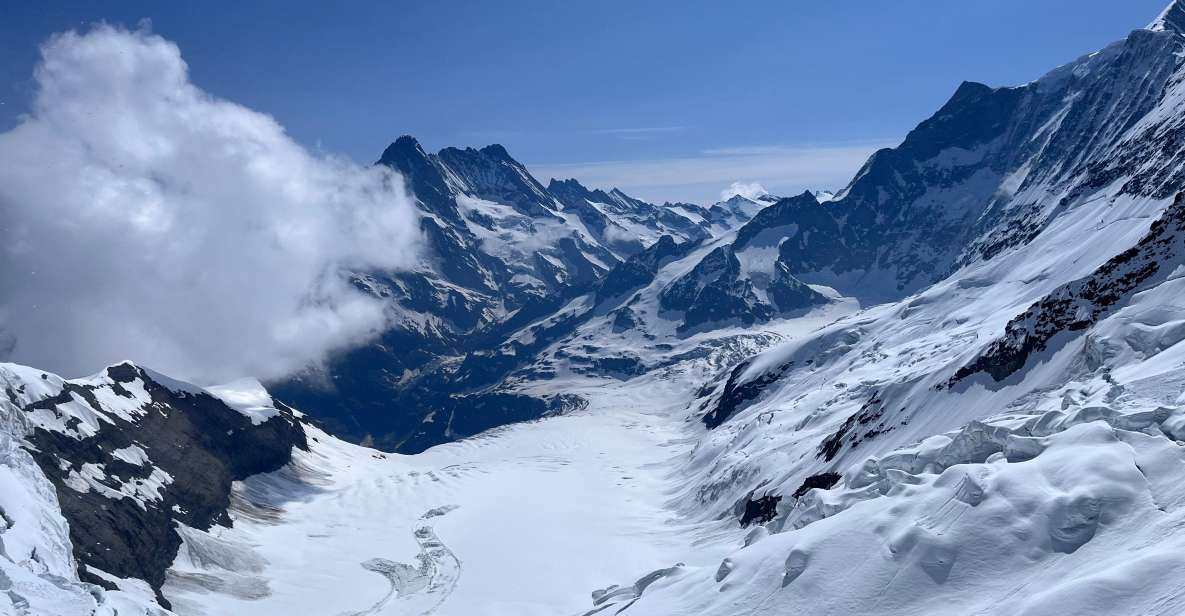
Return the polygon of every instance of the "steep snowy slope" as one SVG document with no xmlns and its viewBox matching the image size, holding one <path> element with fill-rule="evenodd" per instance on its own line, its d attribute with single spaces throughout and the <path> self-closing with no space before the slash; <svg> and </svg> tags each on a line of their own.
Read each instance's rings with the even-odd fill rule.
<svg viewBox="0 0 1185 616">
<path fill-rule="evenodd" d="M 807 283 L 828 284 L 846 293 L 877 300 L 897 299 L 944 278 L 956 268 L 1030 241 L 1055 217 L 1123 178 L 1122 193 L 1163 197 L 1172 195 L 1181 117 L 1177 69 L 1182 40 L 1170 19 L 1167 24 L 1133 32 L 1127 39 L 1079 59 L 1023 86 L 999 88 L 965 82 L 942 108 L 908 134 L 900 146 L 875 153 L 837 199 L 821 203 L 804 196 L 765 210 L 740 231 L 734 253 L 756 252 L 752 260 L 764 263 L 759 275 L 766 276 L 778 266 Z"/>
<path fill-rule="evenodd" d="M 948 103 L 893 149 L 876 153 L 838 198 L 732 199 L 707 208 L 684 204 L 656 206 L 568 181 L 541 185 L 499 147 L 425 154 L 411 139 L 400 139 L 383 157 L 407 176 L 419 202 L 436 261 L 409 275 L 358 274 L 357 285 L 389 298 L 406 325 L 333 365 L 329 391 L 291 382 L 274 390 L 318 405 L 339 423 L 358 413 L 351 436 L 374 435 L 415 455 L 391 454 L 342 442 L 249 382 L 202 390 L 126 363 L 74 382 L 15 365 L 2 367 L 0 607 L 39 613 L 125 613 L 168 606 L 178 614 L 684 615 L 865 614 L 1185 614 L 1185 306 L 1185 107 L 1185 0 L 1179 0 L 1147 29 L 1017 88 L 963 84 Z"/>
<path fill-rule="evenodd" d="M 998 253 L 971 259 L 951 276 L 900 302 L 881 305 L 823 330 L 810 342 L 757 357 L 736 368 L 703 403 L 706 422 L 714 426 L 774 401 L 784 407 L 821 405 L 833 416 L 842 399 L 842 409 L 855 410 L 874 398 L 911 416 L 926 415 L 928 428 L 953 429 L 969 415 L 936 410 L 959 398 L 958 408 L 968 409 L 982 386 L 994 392 L 1012 391 L 1024 374 L 996 383 L 1024 367 L 1028 355 L 1067 346 L 1070 336 L 1089 339 L 1089 328 L 1108 315 L 1114 315 L 1135 293 L 1173 278 L 1179 253 L 1179 206 L 1171 204 L 1172 186 L 1182 186 L 1180 158 L 1185 153 L 1171 130 L 1183 121 L 1177 107 L 1182 91 L 1179 52 L 1185 41 L 1177 32 L 1139 30 L 1127 40 L 1051 74 L 1058 79 L 1075 72 L 1093 88 L 1113 89 L 1113 83 L 1088 79 L 1104 54 L 1127 67 L 1122 58 L 1140 58 L 1139 71 L 1163 89 L 1146 95 L 1159 103 L 1140 117 L 1123 117 L 1129 131 L 1115 136 L 1118 145 L 1088 145 L 1085 151 L 1063 151 L 1077 161 L 1096 151 L 1152 152 L 1157 156 L 1087 193 L 1093 176 L 1079 174 L 1084 167 L 1067 164 L 1032 166 L 1028 173 L 1045 179 L 1019 191 L 1053 214 L 1036 235 Z M 994 363 L 991 382 L 981 385 L 968 377 Z M 1068 98 L 1067 105 L 1097 94 L 1089 88 Z M 1172 78 L 1157 76 L 1165 70 L 1147 71 L 1147 65 L 1167 65 Z M 777 396 L 778 391 L 797 392 L 793 404 Z M 818 383 L 831 383 L 831 392 L 813 393 Z M 893 345 L 908 361 L 891 362 Z M 1005 333 L 1016 343 L 990 343 Z M 1107 72 L 1123 79 L 1129 75 L 1112 66 Z M 1004 350 L 1020 346 L 1029 350 L 1019 356 Z M 1109 125 L 1120 120 L 1099 116 L 1100 124 Z M 1118 169 L 1109 158 L 1095 164 Z M 1164 53 L 1159 57 L 1146 57 L 1148 48 Z M 1156 182 L 1138 182 L 1133 178 L 1164 178 Z M 1001 408 L 1012 400 L 995 400 Z M 1062 344 L 1049 344 L 1058 335 Z"/>
<path fill-rule="evenodd" d="M 5 435 L 13 471 L 29 480 L 27 488 L 45 503 L 44 540 L 8 554 L 11 559 L 29 558 L 39 565 L 33 571 L 81 580 L 113 590 L 124 587 L 122 579 L 168 606 L 159 590 L 181 542 L 174 529 L 177 523 L 203 529 L 226 522 L 232 481 L 280 468 L 289 461 L 293 449 L 307 446 L 295 412 L 273 401 L 259 385 L 242 383 L 208 392 L 124 362 L 86 379 L 64 380 L 54 375 L 11 364 L 0 365 Z M 25 497 L 18 493 L 4 493 L 0 507 L 25 514 Z M 20 536 L 30 524 L 27 519 L 10 523 Z M 66 527 L 72 553 L 61 554 Z M 33 460 L 41 472 L 29 467 Z"/>
<path fill-rule="evenodd" d="M 153 594 L 147 583 L 139 582 L 137 592 L 102 592 L 79 579 L 66 519 L 62 516 L 55 487 L 46 477 L 22 442 L 33 429 L 28 420 L 9 400 L 0 397 L 0 614 L 38 614 L 68 616 L 83 615 L 114 616 L 120 613 L 165 614 L 153 602 Z M 37 387 L 37 381 L 29 379 L 30 387 Z"/>
<path fill-rule="evenodd" d="M 730 518 L 755 530 L 715 567 L 680 567 L 652 583 L 599 604 L 609 612 L 627 614 L 775 614 L 803 612 L 845 614 L 1178 614 L 1185 608 L 1180 576 L 1184 494 L 1178 481 L 1185 468 L 1182 360 L 1185 316 L 1178 305 L 1185 241 L 1181 234 L 1182 144 L 1182 32 L 1174 19 L 1183 5 L 1175 2 L 1153 26 L 1020 88 L 993 90 L 968 85 L 898 150 L 876 154 L 842 199 L 779 220 L 790 240 L 801 237 L 809 212 L 839 230 L 840 244 L 854 255 L 865 249 L 877 265 L 911 264 L 880 270 L 902 284 L 901 272 L 953 274 L 901 300 L 867 309 L 743 362 L 707 388 L 693 410 L 707 430 L 686 465 L 690 485 L 678 507 L 694 519 Z M 966 143 L 996 143 L 976 155 L 1010 159 L 966 173 L 992 179 L 982 192 L 971 184 L 934 203 L 968 221 L 921 261 L 900 262 L 901 237 L 887 245 L 852 228 L 851 199 L 892 186 L 900 195 L 868 215 L 888 226 L 905 219 L 929 180 L 902 175 L 863 187 L 923 133 L 968 122 L 967 109 L 986 121 L 960 128 Z M 805 239 L 778 253 L 809 281 L 820 261 Z M 958 155 L 948 145 L 929 149 L 937 162 Z"/>
</svg>

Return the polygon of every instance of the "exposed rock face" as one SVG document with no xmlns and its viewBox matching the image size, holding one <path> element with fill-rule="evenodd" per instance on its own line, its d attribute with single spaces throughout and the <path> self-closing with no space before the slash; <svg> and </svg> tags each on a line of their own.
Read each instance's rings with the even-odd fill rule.
<svg viewBox="0 0 1185 616">
<path fill-rule="evenodd" d="M 1030 357 L 1046 349 L 1052 338 L 1060 333 L 1081 331 L 1090 327 L 1122 305 L 1126 299 L 1145 285 L 1161 279 L 1185 259 L 1185 201 L 1179 194 L 1173 205 L 1166 209 L 1137 245 L 1113 257 L 1088 276 L 1063 285 L 1009 322 L 1002 337 L 996 340 L 970 364 L 959 369 L 951 381 L 956 382 L 979 372 L 986 372 L 999 382 L 1023 368 Z"/>
<path fill-rule="evenodd" d="M 689 273 L 673 282 L 660 297 L 662 307 L 669 310 L 685 310 L 683 329 L 689 329 L 707 323 L 736 319 L 747 325 L 773 317 L 773 310 L 756 296 L 751 280 L 741 278 L 741 265 L 730 247 L 722 246 L 712 251 Z"/>
<path fill-rule="evenodd" d="M 733 368 L 720 394 L 708 411 L 700 418 L 707 428 L 712 429 L 719 427 L 736 413 L 764 393 L 765 386 L 775 382 L 795 364 L 789 361 L 778 369 L 766 371 L 753 380 L 745 380 L 745 374 L 750 367 L 750 362 L 745 361 Z"/>
<path fill-rule="evenodd" d="M 598 299 L 606 299 L 623 296 L 652 282 L 659 267 L 679 256 L 683 256 L 691 246 L 687 244 L 677 244 L 671 236 L 665 234 L 654 244 L 615 267 L 604 277 L 596 292 Z"/>
<path fill-rule="evenodd" d="M 689 272 L 671 283 L 659 296 L 663 309 L 685 311 L 681 330 L 690 330 L 710 324 L 723 324 L 734 321 L 747 325 L 767 321 L 779 314 L 827 302 L 826 298 L 790 274 L 787 268 L 778 265 L 775 276 L 765 289 L 757 289 L 751 276 L 747 276 L 732 246 L 725 245 L 714 249 Z M 763 291 L 767 298 L 760 297 Z"/>
<path fill-rule="evenodd" d="M 357 272 L 351 280 L 359 290 L 391 301 L 392 327 L 371 344 L 335 357 L 324 372 L 315 372 L 269 386 L 277 395 L 316 416 L 337 433 L 358 441 L 368 436 L 378 448 L 412 452 L 510 422 L 536 418 L 572 403 L 558 398 L 541 400 L 507 391 L 498 384 L 512 370 L 529 362 L 533 346 L 511 340 L 520 329 L 556 312 L 573 299 L 590 292 L 601 294 L 645 284 L 657 267 L 688 246 L 728 228 L 758 204 L 737 205 L 713 219 L 707 210 L 686 204 L 654 205 L 617 191 L 590 190 L 572 179 L 541 184 L 499 144 L 477 149 L 448 148 L 430 155 L 412 138 L 405 135 L 389 145 L 378 162 L 403 174 L 422 214 L 420 225 L 429 251 L 422 264 L 409 272 Z M 545 340 L 562 334 L 564 327 L 548 327 Z"/>
<path fill-rule="evenodd" d="M 1148 29 L 1154 31 L 1168 31 L 1180 34 L 1185 34 L 1185 4 L 1178 0 L 1173 2 L 1162 12 L 1160 16 L 1149 25 Z"/>
<path fill-rule="evenodd" d="M 503 146 L 495 144 L 477 150 L 472 148 L 445 148 L 435 156 L 438 164 L 446 174 L 455 189 L 459 188 L 462 193 L 495 203 L 508 204 L 516 211 L 534 219 L 558 218 L 555 198 L 517 161 L 512 158 Z"/>
<path fill-rule="evenodd" d="M 744 505 L 744 510 L 740 520 L 740 526 L 745 527 L 755 524 L 762 524 L 771 520 L 776 516 L 778 503 L 783 499 L 778 495 L 766 495 L 759 498 L 747 500 Z"/>
<path fill-rule="evenodd" d="M 821 203 L 810 194 L 786 199 L 762 211 L 739 231 L 732 251 L 740 255 L 756 243 L 776 247 L 776 264 L 802 281 L 832 285 L 842 292 L 881 300 L 901 297 L 947 276 L 954 269 L 1030 242 L 1056 215 L 1086 195 L 1122 178 L 1122 193 L 1160 198 L 1172 195 L 1182 183 L 1180 143 L 1185 132 L 1181 100 L 1166 98 L 1184 40 L 1176 28 L 1182 9 L 1174 3 L 1156 31 L 1138 30 L 1123 41 L 1055 70 L 1038 80 L 1019 87 L 994 88 L 967 81 L 940 110 L 909 133 L 900 146 L 876 152 L 837 199 Z"/>
<path fill-rule="evenodd" d="M 686 204 L 657 206 L 631 197 L 616 189 L 606 192 L 598 189 L 590 190 L 574 179 L 560 181 L 552 179 L 547 189 L 563 204 L 564 211 L 576 214 L 601 243 L 612 248 L 619 254 L 629 255 L 655 242 L 654 235 L 657 231 L 677 238 L 683 242 L 695 242 L 711 237 L 713 222 L 708 212 L 697 206 Z M 729 221 L 722 221 L 727 228 Z"/>
<path fill-rule="evenodd" d="M 158 594 L 158 600 L 168 605 L 158 593 L 181 542 L 174 526 L 178 523 L 200 529 L 231 524 L 227 514 L 232 482 L 254 474 L 276 470 L 289 461 L 293 447 L 306 447 L 304 432 L 294 412 L 280 404 L 247 415 L 201 389 L 156 375 L 126 362 L 88 379 L 65 381 L 46 373 L 36 377 L 40 382 L 28 383 L 31 373 L 0 366 L 0 379 L 9 401 L 22 410 L 34 428 L 27 437 L 33 457 L 56 489 L 61 510 L 67 521 L 81 579 L 107 587 L 111 584 L 89 569 L 148 582 Z"/>
<path fill-rule="evenodd" d="M 770 301 L 782 313 L 787 313 L 827 302 L 827 298 L 791 274 L 788 266 L 778 261 L 775 265 L 775 275 L 766 288 L 766 292 Z"/>
</svg>

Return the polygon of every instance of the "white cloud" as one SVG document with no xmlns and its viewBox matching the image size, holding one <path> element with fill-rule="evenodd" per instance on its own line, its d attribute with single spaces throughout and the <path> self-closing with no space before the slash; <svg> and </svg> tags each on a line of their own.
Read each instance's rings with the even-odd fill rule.
<svg viewBox="0 0 1185 616">
<path fill-rule="evenodd" d="M 43 45 L 33 109 L 13 130 L 0 135 L 0 284 L 0 356 L 76 376 L 125 358 L 183 377 L 211 383 L 245 375 L 274 378 L 322 359 L 327 353 L 370 337 L 385 324 L 384 305 L 353 290 L 340 274 L 344 268 L 398 268 L 411 264 L 418 241 L 414 214 L 398 175 L 311 154 L 291 139 L 273 118 L 205 93 L 189 82 L 187 68 L 176 45 L 146 31 L 130 32 L 103 25 L 82 34 L 72 32 L 53 37 Z"/>
<path fill-rule="evenodd" d="M 770 193 L 760 183 L 756 182 L 749 183 L 734 182 L 719 194 L 722 201 L 738 195 L 746 198 L 752 200 Z"/>
<path fill-rule="evenodd" d="M 809 189 L 838 189 L 845 186 L 871 154 L 878 149 L 894 145 L 884 141 L 868 143 L 742 146 L 707 150 L 699 156 L 682 158 L 531 165 L 532 172 L 542 178 L 576 178 L 591 187 L 616 187 L 635 196 L 658 202 L 679 200 L 700 203 L 711 202 L 719 196 L 719 189 L 743 177 L 760 184 L 774 194 L 789 195 Z"/>
</svg>

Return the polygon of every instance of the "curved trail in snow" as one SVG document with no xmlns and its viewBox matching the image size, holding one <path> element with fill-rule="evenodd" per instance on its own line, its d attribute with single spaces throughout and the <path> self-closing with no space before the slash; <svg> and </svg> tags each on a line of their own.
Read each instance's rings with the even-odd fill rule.
<svg viewBox="0 0 1185 616">
<path fill-rule="evenodd" d="M 467 616 L 496 612 L 518 616 L 553 616 L 587 610 L 589 591 L 617 578 L 616 570 L 631 578 L 684 560 L 700 526 L 668 507 L 677 487 L 670 484 L 667 472 L 690 445 L 684 430 L 684 398 L 698 372 L 665 378 L 649 377 L 626 383 L 562 383 L 566 392 L 576 391 L 594 401 L 588 410 L 515 426 L 434 448 L 414 456 L 388 455 L 342 442 L 311 427 L 310 451 L 296 451 L 289 478 L 272 475 L 248 482 L 253 500 L 267 506 L 267 515 L 239 515 L 235 527 L 209 537 L 234 554 L 249 553 L 260 564 L 252 576 L 266 592 L 248 597 L 231 592 L 232 567 L 184 562 L 182 569 L 220 581 L 218 588 L 172 585 L 168 596 L 190 616 L 246 613 L 275 616 L 306 613 L 327 616 Z M 702 552 L 705 563 L 724 551 Z M 557 556 L 564 555 L 564 567 L 555 566 Z"/>
<path fill-rule="evenodd" d="M 385 612 L 389 604 L 396 608 L 392 613 L 409 616 L 430 616 L 444 603 L 455 588 L 461 574 L 461 563 L 454 553 L 440 540 L 431 526 L 424 525 L 413 532 L 421 551 L 416 556 L 418 567 L 381 558 L 374 558 L 360 563 L 363 568 L 381 575 L 387 579 L 390 585 L 388 590 L 378 601 L 363 610 L 346 612 L 340 616 L 376 616 Z M 430 510 L 420 519 L 427 519 L 443 515 L 452 509 L 452 505 Z"/>
</svg>

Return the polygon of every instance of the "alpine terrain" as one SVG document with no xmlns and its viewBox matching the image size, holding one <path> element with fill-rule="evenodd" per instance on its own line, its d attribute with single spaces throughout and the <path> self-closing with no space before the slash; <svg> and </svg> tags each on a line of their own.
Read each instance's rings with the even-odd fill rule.
<svg viewBox="0 0 1185 616">
<path fill-rule="evenodd" d="M 654 203 L 566 178 L 542 182 L 500 145 L 427 153 L 412 136 L 399 137 L 375 161 L 404 177 L 426 246 L 414 268 L 348 272 L 352 286 L 385 302 L 390 325 L 379 337 L 290 378 L 200 387 L 125 361 L 78 380 L 15 364 L 0 364 L 0 614 L 551 616 L 974 615 L 1185 614 L 1185 304 L 1185 0 L 1175 0 L 1152 24 L 1023 85 L 995 88 L 967 81 L 895 147 L 875 152 L 842 191 L 728 198 L 715 204 Z"/>
</svg>

